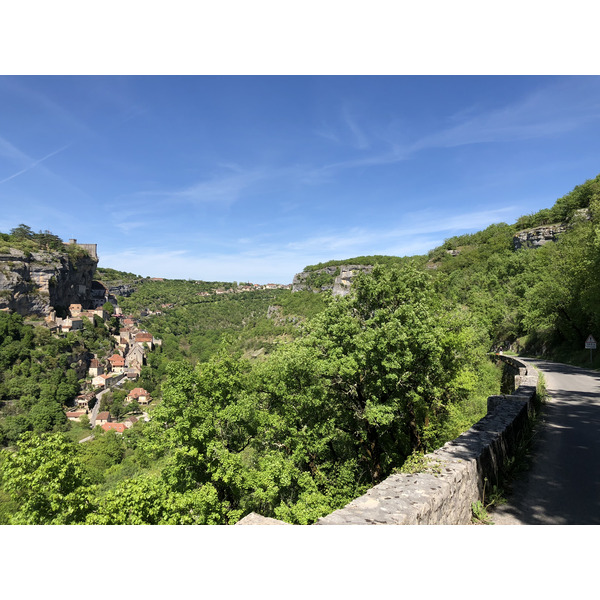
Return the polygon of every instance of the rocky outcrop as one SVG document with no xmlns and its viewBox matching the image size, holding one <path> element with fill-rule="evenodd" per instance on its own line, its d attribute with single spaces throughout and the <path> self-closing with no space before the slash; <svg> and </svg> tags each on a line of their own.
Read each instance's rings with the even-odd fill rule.
<svg viewBox="0 0 600 600">
<path fill-rule="evenodd" d="M 357 274 L 361 272 L 372 272 L 373 265 L 341 265 L 339 266 L 331 266 L 316 270 L 302 272 L 295 275 L 292 284 L 292 291 L 294 292 L 306 290 L 316 292 L 331 290 L 333 296 L 345 296 L 350 292 L 352 281 Z"/>
<path fill-rule="evenodd" d="M 117 285 L 113 285 L 108 288 L 108 293 L 113 296 L 128 297 L 132 295 L 136 290 L 136 288 L 130 284 L 121 284 Z"/>
<path fill-rule="evenodd" d="M 339 267 L 332 266 L 312 271 L 306 271 L 296 274 L 293 279 L 292 286 L 292 292 L 304 291 L 308 290 L 309 291 L 320 292 L 323 288 L 327 289 L 331 289 L 335 276 L 339 271 Z M 316 285 L 321 281 L 323 281 L 331 279 L 331 284 Z"/>
<path fill-rule="evenodd" d="M 556 241 L 557 237 L 567 229 L 566 224 L 554 224 L 552 225 L 546 225 L 518 232 L 513 238 L 513 246 L 516 251 L 523 247 L 527 248 L 534 248 L 539 247 L 551 241 Z"/>
<path fill-rule="evenodd" d="M 344 265 L 340 267 L 340 274 L 335 279 L 332 290 L 332 295 L 337 296 L 345 296 L 350 292 L 352 281 L 357 274 L 362 272 L 369 273 L 373 270 L 373 265 Z"/>
<path fill-rule="evenodd" d="M 0 254 L 0 309 L 8 309 L 23 315 L 49 315 L 53 307 L 67 307 L 74 302 L 86 307 L 93 306 L 91 291 L 93 277 L 98 260 L 86 254 L 75 259 L 71 258 L 67 253 L 45 251 L 26 253 L 17 249 L 12 248 Z"/>
</svg>

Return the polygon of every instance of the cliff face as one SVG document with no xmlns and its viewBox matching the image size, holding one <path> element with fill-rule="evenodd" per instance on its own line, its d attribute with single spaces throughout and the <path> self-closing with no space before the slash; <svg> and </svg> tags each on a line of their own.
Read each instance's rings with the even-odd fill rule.
<svg viewBox="0 0 600 600">
<path fill-rule="evenodd" d="M 373 270 L 373 265 L 344 265 L 340 267 L 340 273 L 335 279 L 332 291 L 332 295 L 346 296 L 350 292 L 352 281 L 357 274 L 362 272 L 369 273 Z"/>
<path fill-rule="evenodd" d="M 307 271 L 295 274 L 292 284 L 292 290 L 293 292 L 309 290 L 310 291 L 318 292 L 324 289 L 331 289 L 334 281 L 335 275 L 338 271 L 338 267 L 325 267 L 325 268 L 312 271 Z"/>
<path fill-rule="evenodd" d="M 533 248 L 539 247 L 550 241 L 556 241 L 560 235 L 575 225 L 576 223 L 591 220 L 592 216 L 589 208 L 576 209 L 567 222 L 539 226 L 518 232 L 513 238 L 513 246 L 516 251 L 522 247 Z"/>
<path fill-rule="evenodd" d="M 313 271 L 307 271 L 299 273 L 294 276 L 292 287 L 292 292 L 306 290 L 317 292 L 327 290 L 331 290 L 333 296 L 345 296 L 350 292 L 352 280 L 359 272 L 372 272 L 373 265 L 342 265 L 326 267 Z"/>
<path fill-rule="evenodd" d="M 552 225 L 546 225 L 518 232 L 513 239 L 513 245 L 515 250 L 525 247 L 533 248 L 541 246 L 550 241 L 556 241 L 557 237 L 567 229 L 566 224 L 556 224 Z"/>
<path fill-rule="evenodd" d="M 67 253 L 55 252 L 34 252 L 28 255 L 12 247 L 9 252 L 0 253 L 0 309 L 9 309 L 23 315 L 35 315 L 44 316 L 49 314 L 52 307 L 67 307 L 72 303 L 78 303 L 85 307 L 92 306 L 91 290 L 93 277 L 98 260 L 86 255 L 71 261 Z"/>
</svg>

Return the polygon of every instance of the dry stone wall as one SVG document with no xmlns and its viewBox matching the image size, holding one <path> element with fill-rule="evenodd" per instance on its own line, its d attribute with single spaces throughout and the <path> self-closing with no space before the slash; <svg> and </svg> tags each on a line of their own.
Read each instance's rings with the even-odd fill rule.
<svg viewBox="0 0 600 600">
<path fill-rule="evenodd" d="M 344 507 L 318 520 L 316 525 L 370 525 L 467 524 L 471 522 L 472 503 L 483 499 L 484 487 L 489 491 L 499 480 L 502 466 L 508 457 L 513 456 L 524 435 L 535 406 L 538 376 L 534 368 L 515 358 L 500 356 L 515 372 L 515 394 L 488 397 L 488 414 L 466 432 L 425 457 L 430 465 L 425 472 L 414 474 L 394 474 Z M 237 524 L 262 524 L 260 516 L 252 513 Z"/>
</svg>

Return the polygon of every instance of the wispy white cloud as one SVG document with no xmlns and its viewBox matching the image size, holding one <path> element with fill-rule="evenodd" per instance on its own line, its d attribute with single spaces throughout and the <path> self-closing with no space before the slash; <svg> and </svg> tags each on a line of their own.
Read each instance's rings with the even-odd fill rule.
<svg viewBox="0 0 600 600">
<path fill-rule="evenodd" d="M 314 176 L 345 169 L 393 164 L 410 159 L 418 153 L 427 150 L 448 148 L 485 143 L 514 142 L 548 138 L 578 129 L 600 119 L 600 78 L 583 78 L 576 82 L 562 80 L 533 92 L 517 101 L 493 110 L 484 110 L 474 105 L 458 113 L 452 114 L 433 131 L 416 139 L 396 138 L 389 134 L 371 135 L 378 143 L 368 143 L 365 131 L 357 125 L 357 117 L 348 113 L 344 114 L 346 123 L 353 133 L 360 149 L 372 148 L 371 153 L 329 163 L 314 170 Z"/>
<path fill-rule="evenodd" d="M 267 169 L 260 168 L 242 169 L 236 166 L 228 165 L 224 173 L 207 178 L 190 185 L 169 189 L 140 191 L 130 195 L 134 197 L 145 198 L 151 197 L 164 200 L 170 203 L 177 202 L 184 202 L 198 205 L 203 204 L 214 204 L 227 207 L 239 200 L 243 194 L 255 186 L 273 177 L 273 173 Z"/>
<path fill-rule="evenodd" d="M 335 119 L 323 124 L 312 132 L 316 135 L 332 142 L 338 146 L 344 146 L 356 150 L 366 150 L 370 145 L 370 141 L 363 125 L 359 124 L 359 118 L 351 108 L 348 102 L 342 105 L 339 114 Z"/>
<path fill-rule="evenodd" d="M 230 205 L 239 199 L 242 194 L 258 183 L 265 180 L 268 176 L 266 172 L 261 169 L 255 169 L 246 171 L 234 171 L 233 173 L 199 182 L 186 188 L 180 190 L 171 194 L 172 198 L 185 200 L 195 203 L 217 203 L 223 205 Z"/>
<path fill-rule="evenodd" d="M 50 98 L 48 95 L 41 92 L 30 85 L 26 85 L 27 79 L 10 77 L 2 77 L 0 80 L 0 89 L 3 95 L 11 95 L 19 98 L 19 102 L 31 105 L 34 110 L 36 115 L 46 114 L 53 122 L 60 122 L 62 127 L 67 131 L 70 136 L 82 135 L 87 136 L 93 134 L 92 130 L 88 126 L 85 122 L 78 118 L 71 112 Z"/>
<path fill-rule="evenodd" d="M 31 160 L 29 156 L 23 152 L 8 140 L 0 135 L 0 157 L 2 157 L 13 161 L 30 162 Z"/>
<path fill-rule="evenodd" d="M 591 120 L 600 120 L 599 80 L 583 79 L 573 85 L 573 81 L 562 81 L 537 90 L 518 101 L 487 112 L 477 111 L 474 107 L 460 115 L 452 115 L 451 122 L 460 121 L 452 126 L 422 137 L 410 146 L 409 150 L 413 152 L 430 148 L 446 148 L 486 142 L 502 142 L 544 138 L 571 131 L 584 126 Z"/>
<path fill-rule="evenodd" d="M 314 133 L 339 145 L 346 142 L 348 153 L 338 160 L 316 164 L 309 155 L 292 165 L 263 165 L 244 167 L 233 164 L 216 165 L 217 171 L 194 183 L 169 189 L 140 191 L 134 196 L 161 199 L 170 203 L 178 202 L 196 205 L 211 205 L 227 208 L 265 186 L 279 180 L 289 185 L 317 185 L 334 181 L 342 170 L 388 166 L 411 159 L 424 151 L 485 143 L 496 143 L 540 139 L 573 130 L 600 116 L 600 107 L 595 95 L 584 93 L 598 89 L 598 82 L 583 80 L 579 86 L 566 85 L 561 82 L 545 86 L 518 101 L 490 110 L 483 110 L 477 104 L 457 113 L 449 114 L 445 120 L 440 120 L 436 129 L 411 140 L 406 127 L 398 125 L 400 117 L 394 116 L 395 121 L 388 126 L 371 118 L 365 119 L 346 102 L 340 110 L 336 128 L 326 123 Z"/>
<path fill-rule="evenodd" d="M 472 231 L 514 217 L 518 208 L 509 206 L 487 211 L 478 211 L 456 215 L 449 213 L 445 215 L 438 212 L 434 214 L 429 211 L 424 211 L 407 214 L 398 226 L 388 227 L 353 227 L 345 230 L 333 229 L 316 236 L 290 241 L 282 247 L 286 251 L 308 254 L 332 255 L 395 254 L 401 251 L 406 253 L 418 248 L 417 252 L 426 252 L 434 247 L 427 244 L 461 232 Z"/>
<path fill-rule="evenodd" d="M 244 167 L 234 164 L 218 164 L 218 173 L 186 186 L 174 187 L 170 189 L 152 190 L 143 190 L 127 195 L 127 199 L 137 199 L 142 209 L 146 199 L 153 198 L 171 205 L 175 203 L 184 203 L 197 206 L 206 205 L 212 205 L 227 208 L 244 199 L 249 195 L 278 185 L 288 186 L 295 183 L 302 182 L 304 176 L 310 177 L 311 171 L 310 167 L 295 164 L 287 166 L 260 166 Z"/>
<path fill-rule="evenodd" d="M 389 235 L 427 234 L 447 232 L 475 230 L 497 222 L 514 219 L 520 208 L 516 206 L 502 206 L 495 209 L 479 211 L 467 212 L 458 215 L 449 211 L 445 214 L 438 210 L 434 212 L 430 210 L 425 210 L 408 214 L 404 224 L 399 228 L 390 230 Z"/>
<path fill-rule="evenodd" d="M 124 233 L 127 234 L 136 229 L 139 229 L 148 225 L 147 221 L 139 221 L 119 220 L 115 225 L 117 229 L 118 229 Z"/>
<path fill-rule="evenodd" d="M 369 147 L 370 143 L 365 133 L 359 125 L 354 114 L 351 111 L 348 105 L 345 105 L 342 110 L 342 117 L 345 124 L 351 133 L 352 145 L 359 150 L 363 150 Z"/>
<path fill-rule="evenodd" d="M 295 273 L 308 264 L 314 264 L 332 259 L 343 259 L 355 256 L 379 254 L 387 255 L 406 256 L 425 253 L 442 243 L 445 238 L 455 234 L 484 227 L 514 212 L 515 207 L 503 207 L 498 209 L 451 215 L 433 215 L 424 211 L 407 215 L 406 219 L 400 226 L 383 228 L 352 227 L 348 229 L 331 229 L 314 236 L 287 241 L 267 240 L 262 236 L 238 238 L 223 245 L 229 250 L 217 252 L 212 244 L 200 248 L 196 246 L 185 250 L 168 248 L 144 247 L 129 248 L 117 253 L 101 254 L 101 265 L 151 276 L 161 276 L 172 278 L 239 281 L 248 280 L 258 283 L 290 283 Z"/>
<path fill-rule="evenodd" d="M 337 144 L 342 144 L 339 136 L 327 126 L 324 126 L 320 128 L 313 131 L 318 136 L 328 140 Z"/>
<path fill-rule="evenodd" d="M 409 159 L 412 153 L 408 149 L 404 149 L 397 145 L 391 145 L 387 148 L 366 156 L 343 160 L 331 163 L 312 169 L 308 173 L 311 179 L 318 180 L 319 177 L 324 178 L 336 172 L 336 171 L 363 167 L 370 167 L 394 164 Z"/>
</svg>

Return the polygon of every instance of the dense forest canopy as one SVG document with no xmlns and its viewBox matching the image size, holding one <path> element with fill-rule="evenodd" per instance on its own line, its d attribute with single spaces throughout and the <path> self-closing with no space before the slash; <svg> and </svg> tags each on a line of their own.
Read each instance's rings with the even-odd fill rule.
<svg viewBox="0 0 600 600">
<path fill-rule="evenodd" d="M 425 256 L 408 258 L 368 256 L 307 266 L 308 271 L 345 264 L 374 264 L 373 273 L 356 275 L 350 295 L 336 299 L 326 293 L 267 290 L 219 295 L 213 292 L 236 282 L 157 281 L 105 269 L 105 280 L 136 282 L 136 292 L 118 301 L 125 314 L 150 310 L 143 326 L 164 343 L 149 354 L 141 379 L 158 400 L 149 410 L 150 418 L 123 433 L 95 431 L 93 441 L 75 443 L 61 407 L 77 389 L 67 358 L 82 347 L 101 350 L 110 333 L 107 323 L 90 323 L 76 336 L 57 338 L 14 315 L 0 314 L 1 410 L 0 432 L 7 449 L 0 452 L 0 523 L 192 524 L 233 523 L 252 510 L 293 523 L 310 523 L 341 506 L 400 468 L 411 454 L 431 450 L 458 435 L 485 414 L 486 396 L 499 391 L 500 373 L 487 354 L 500 347 L 574 362 L 590 360 L 583 343 L 588 334 L 600 335 L 600 175 L 576 187 L 552 206 L 510 224 L 497 223 L 479 232 L 451 238 Z M 521 230 L 558 223 L 564 226 L 557 238 L 536 248 L 515 248 L 513 237 Z M 115 391 L 112 408 L 123 400 Z"/>
</svg>

